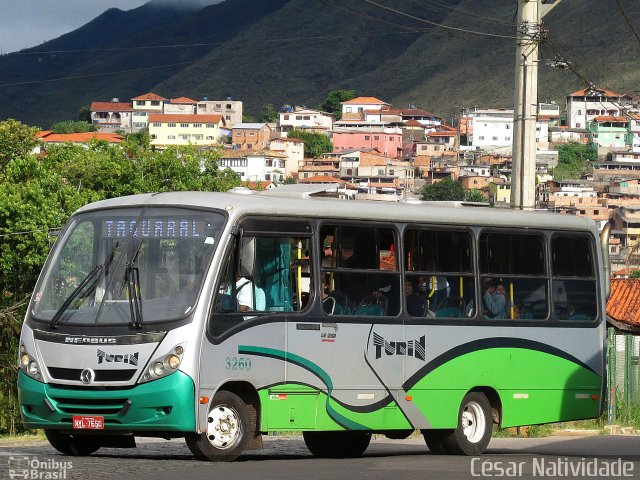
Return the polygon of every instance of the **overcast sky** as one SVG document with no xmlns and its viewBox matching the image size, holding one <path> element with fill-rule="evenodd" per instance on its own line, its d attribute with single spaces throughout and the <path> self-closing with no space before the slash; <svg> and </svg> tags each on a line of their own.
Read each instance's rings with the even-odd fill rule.
<svg viewBox="0 0 640 480">
<path fill-rule="evenodd" d="M 0 0 L 0 49 L 2 53 L 6 53 L 37 45 L 73 30 L 88 22 L 109 8 L 115 7 L 124 10 L 136 8 L 149 0 Z M 186 0 L 193 3 L 204 4 L 214 3 L 221 0 Z M 163 0 L 179 3 L 186 3 L 185 0 Z"/>
</svg>

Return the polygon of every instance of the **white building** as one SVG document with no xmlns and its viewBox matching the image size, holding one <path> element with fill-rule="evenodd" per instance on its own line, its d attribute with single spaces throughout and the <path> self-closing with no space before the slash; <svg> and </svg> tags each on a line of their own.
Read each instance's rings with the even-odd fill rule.
<svg viewBox="0 0 640 480">
<path fill-rule="evenodd" d="M 595 117 L 602 116 L 618 116 L 622 115 L 622 103 L 624 100 L 624 96 L 615 92 L 604 90 L 590 90 L 584 89 L 569 94 L 566 98 L 567 121 L 570 128 L 587 128 L 589 124 Z"/>
<path fill-rule="evenodd" d="M 164 110 L 164 106 L 165 98 L 153 93 L 148 93 L 132 99 L 133 106 L 132 119 L 132 131 L 136 132 L 148 127 L 148 117 L 152 114 L 162 114 Z"/>
<path fill-rule="evenodd" d="M 111 133 L 120 130 L 130 133 L 132 126 L 132 103 L 128 102 L 120 102 L 116 97 L 109 102 L 91 102 L 90 109 L 91 123 L 98 126 L 101 132 Z"/>
<path fill-rule="evenodd" d="M 165 101 L 163 111 L 164 114 L 181 114 L 185 115 L 196 114 L 196 101 L 186 97 L 180 97 L 178 98 L 172 99 L 169 101 Z"/>
<path fill-rule="evenodd" d="M 511 146 L 513 139 L 514 111 L 506 109 L 478 109 L 473 112 L 473 133 L 471 137 L 471 145 L 479 149 L 488 149 Z"/>
<path fill-rule="evenodd" d="M 276 183 L 283 183 L 286 177 L 286 156 L 281 153 L 268 150 L 256 151 L 227 149 L 222 152 L 218 164 L 221 169 L 229 168 L 238 174 L 243 182 L 246 181 L 252 182 L 269 181 Z"/>
<path fill-rule="evenodd" d="M 633 113 L 629 115 L 629 124 L 630 142 L 633 152 L 640 152 L 640 113 Z"/>
<path fill-rule="evenodd" d="M 342 117 L 353 118 L 364 118 L 364 112 L 367 111 L 380 110 L 384 107 L 389 108 L 390 104 L 378 99 L 374 97 L 358 97 L 348 101 L 342 102 Z"/>
<path fill-rule="evenodd" d="M 325 112 L 296 106 L 292 111 L 279 112 L 279 125 L 284 130 L 299 129 L 312 130 L 327 131 L 331 130 L 335 119 L 335 115 Z"/>
</svg>

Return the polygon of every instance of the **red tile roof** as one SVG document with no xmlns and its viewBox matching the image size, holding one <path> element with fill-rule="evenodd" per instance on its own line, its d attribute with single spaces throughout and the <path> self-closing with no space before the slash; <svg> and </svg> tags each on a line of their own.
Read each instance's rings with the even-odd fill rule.
<svg viewBox="0 0 640 480">
<path fill-rule="evenodd" d="M 620 97 L 625 95 L 620 94 L 604 89 L 599 89 L 595 92 L 598 93 L 603 93 L 601 94 L 607 97 Z M 574 97 L 587 96 L 587 91 L 590 89 L 583 89 L 572 93 L 567 96 Z"/>
<path fill-rule="evenodd" d="M 433 131 L 435 132 L 431 132 L 427 133 L 427 136 L 432 137 L 455 137 L 458 133 L 454 131 Z"/>
<path fill-rule="evenodd" d="M 404 122 L 404 125 L 410 127 L 419 127 L 424 128 L 424 124 L 423 126 L 421 123 L 414 119 L 407 120 L 409 121 Z"/>
<path fill-rule="evenodd" d="M 195 114 L 150 114 L 148 122 L 153 123 L 157 122 L 164 123 L 218 123 L 223 119 L 222 115 L 217 114 L 213 115 Z"/>
<path fill-rule="evenodd" d="M 240 183 L 244 187 L 248 188 L 252 190 L 266 190 L 274 186 L 273 182 L 269 181 L 244 181 Z"/>
<path fill-rule="evenodd" d="M 90 111 L 132 111 L 132 102 L 92 102 L 90 106 Z"/>
<path fill-rule="evenodd" d="M 620 322 L 635 326 L 640 326 L 640 279 L 614 279 L 611 280 L 611 294 L 607 304 L 606 312 L 608 316 Z"/>
<path fill-rule="evenodd" d="M 304 143 L 302 144 L 306 143 L 302 140 L 294 138 L 280 137 L 281 138 L 277 138 L 271 139 L 271 142 L 278 141 L 296 143 Z"/>
<path fill-rule="evenodd" d="M 103 140 L 112 143 L 120 143 L 124 140 L 124 136 L 114 133 L 92 132 L 65 134 L 58 134 L 50 132 L 40 132 L 40 138 L 47 143 L 85 143 L 95 139 L 96 140 Z"/>
<path fill-rule="evenodd" d="M 178 97 L 180 98 L 171 99 L 170 103 L 173 104 L 197 104 L 198 102 L 189 98 L 185 97 Z"/>
<path fill-rule="evenodd" d="M 405 109 L 401 110 L 401 115 L 406 116 L 428 116 L 436 118 L 442 118 L 432 113 L 422 109 L 416 108 L 412 109 Z"/>
<path fill-rule="evenodd" d="M 389 105 L 389 104 L 377 98 L 373 97 L 358 97 L 341 103 L 344 105 L 361 104 L 372 104 L 370 105 L 380 104 Z"/>
<path fill-rule="evenodd" d="M 166 100 L 165 98 L 153 93 L 148 93 L 137 97 L 135 97 L 131 100 L 147 100 L 158 101 L 162 101 Z"/>
<path fill-rule="evenodd" d="M 594 121 L 597 122 L 618 122 L 625 123 L 628 121 L 625 117 L 613 116 L 596 116 L 598 117 L 594 117 Z"/>
</svg>

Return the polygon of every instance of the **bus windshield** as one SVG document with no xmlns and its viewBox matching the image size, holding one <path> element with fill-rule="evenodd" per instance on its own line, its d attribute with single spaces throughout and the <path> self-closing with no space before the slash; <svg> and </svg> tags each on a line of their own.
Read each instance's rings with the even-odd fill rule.
<svg viewBox="0 0 640 480">
<path fill-rule="evenodd" d="M 48 322 L 52 328 L 59 324 L 80 325 L 116 325 L 128 324 L 138 328 L 145 324 L 168 321 L 184 317 L 192 311 L 206 271 L 219 240 L 226 218 L 222 213 L 181 208 L 161 208 L 153 207 L 103 210 L 81 214 L 73 218 L 57 245 L 36 289 L 33 300 L 32 315 L 35 320 Z"/>
</svg>

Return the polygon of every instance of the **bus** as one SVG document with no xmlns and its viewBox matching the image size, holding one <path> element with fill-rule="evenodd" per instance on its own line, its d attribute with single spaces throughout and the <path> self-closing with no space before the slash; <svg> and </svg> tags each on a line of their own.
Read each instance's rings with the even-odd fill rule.
<svg viewBox="0 0 640 480">
<path fill-rule="evenodd" d="M 322 457 L 355 457 L 364 454 L 374 433 L 400 440 L 419 430 L 431 453 L 477 455 L 486 450 L 494 426 L 509 427 L 599 417 L 605 398 L 605 302 L 609 292 L 608 227 L 600 236 L 594 222 L 580 217 L 433 202 L 384 203 L 311 197 L 301 184 L 260 192 L 239 188 L 225 193 L 177 192 L 138 195 L 101 201 L 80 208 L 60 233 L 37 282 L 22 329 L 19 350 L 19 403 L 25 429 L 43 429 L 52 447 L 66 455 L 88 455 L 103 447 L 135 448 L 136 437 L 183 438 L 197 459 L 230 462 L 247 450 L 261 448 L 264 433 L 300 432 L 311 454 Z"/>
</svg>

